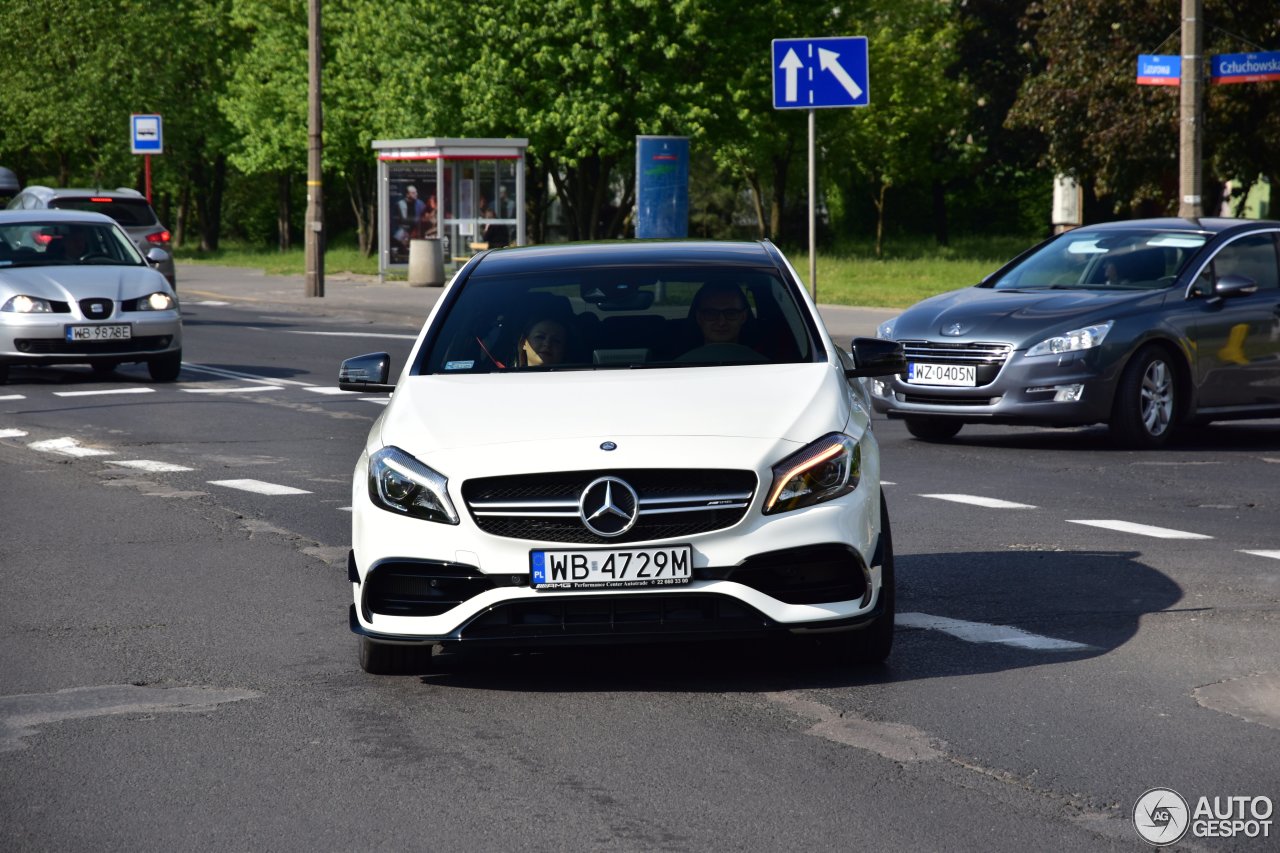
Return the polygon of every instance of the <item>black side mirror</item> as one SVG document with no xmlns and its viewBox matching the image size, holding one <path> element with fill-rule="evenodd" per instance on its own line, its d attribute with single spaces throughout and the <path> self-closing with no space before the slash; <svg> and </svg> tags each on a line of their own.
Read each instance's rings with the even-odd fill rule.
<svg viewBox="0 0 1280 853">
<path fill-rule="evenodd" d="M 1258 286 L 1256 282 L 1248 277 L 1236 274 L 1228 274 L 1217 279 L 1214 286 L 1213 296 L 1227 298 L 1238 296 L 1251 295 L 1257 292 Z"/>
<path fill-rule="evenodd" d="M 899 342 L 875 338 L 854 338 L 850 349 L 857 367 L 844 370 L 847 378 L 881 376 L 905 373 L 907 366 L 902 346 Z"/>
<path fill-rule="evenodd" d="M 390 369 L 390 357 L 388 353 L 383 352 L 363 355 L 347 359 L 342 362 L 339 373 L 339 388 L 343 390 L 365 393 L 392 392 L 396 387 L 392 384 L 388 384 Z"/>
</svg>

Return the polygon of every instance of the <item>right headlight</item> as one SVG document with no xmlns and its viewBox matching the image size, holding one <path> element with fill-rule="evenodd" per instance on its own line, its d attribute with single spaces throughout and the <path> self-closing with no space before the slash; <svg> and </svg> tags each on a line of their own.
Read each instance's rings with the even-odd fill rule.
<svg viewBox="0 0 1280 853">
<path fill-rule="evenodd" d="M 893 335 L 898 317 L 894 317 L 879 324 L 876 335 L 879 339 L 892 340 Z"/>
<path fill-rule="evenodd" d="M 1049 338 L 1031 347 L 1026 353 L 1027 357 L 1064 354 L 1065 353 L 1090 349 L 1101 345 L 1115 321 L 1108 321 L 1103 323 L 1069 331 L 1061 335 Z"/>
<path fill-rule="evenodd" d="M 764 514 L 780 513 L 824 502 L 852 492 L 859 483 L 861 471 L 860 445 L 849 435 L 833 433 L 814 442 L 772 466 L 773 482 L 763 508 Z"/>
<path fill-rule="evenodd" d="M 385 509 L 425 520 L 457 525 L 460 521 L 447 492 L 447 478 L 396 447 L 386 447 L 372 454 L 369 460 L 368 481 L 370 500 Z"/>
<path fill-rule="evenodd" d="M 20 294 L 12 297 L 0 307 L 0 311 L 23 314 L 38 313 L 52 313 L 52 305 L 45 299 Z"/>
</svg>

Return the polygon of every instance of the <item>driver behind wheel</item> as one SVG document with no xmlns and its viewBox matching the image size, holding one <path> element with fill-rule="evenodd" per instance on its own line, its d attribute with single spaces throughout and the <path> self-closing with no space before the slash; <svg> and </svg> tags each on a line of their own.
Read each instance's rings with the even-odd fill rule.
<svg viewBox="0 0 1280 853">
<path fill-rule="evenodd" d="M 691 313 L 703 337 L 703 344 L 738 343 L 742 329 L 750 315 L 747 300 L 739 286 L 730 283 L 712 282 L 701 287 L 694 296 Z"/>
</svg>

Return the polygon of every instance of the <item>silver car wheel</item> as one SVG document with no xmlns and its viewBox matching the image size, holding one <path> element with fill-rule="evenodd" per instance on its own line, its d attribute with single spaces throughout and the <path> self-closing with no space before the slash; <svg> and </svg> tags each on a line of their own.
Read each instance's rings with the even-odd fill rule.
<svg viewBox="0 0 1280 853">
<path fill-rule="evenodd" d="M 1157 359 L 1149 364 L 1143 376 L 1140 395 L 1140 407 L 1142 420 L 1146 430 L 1152 436 L 1162 436 L 1169 428 L 1172 421 L 1174 402 L 1172 375 L 1167 363 Z"/>
</svg>

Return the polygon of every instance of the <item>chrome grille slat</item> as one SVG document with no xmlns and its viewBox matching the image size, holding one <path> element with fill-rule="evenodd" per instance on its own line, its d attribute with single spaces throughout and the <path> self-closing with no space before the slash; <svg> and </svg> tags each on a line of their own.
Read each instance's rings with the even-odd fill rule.
<svg viewBox="0 0 1280 853">
<path fill-rule="evenodd" d="M 909 361 L 928 361 L 938 363 L 996 365 L 1001 365 L 1007 360 L 1013 348 L 1010 344 L 981 342 L 975 343 L 946 343 L 918 340 L 900 341 L 903 346 L 905 358 Z"/>
</svg>

